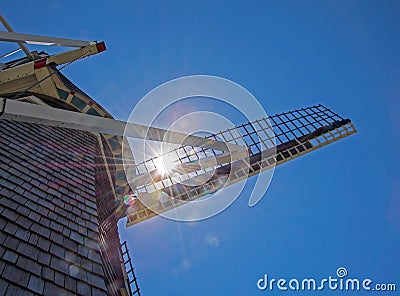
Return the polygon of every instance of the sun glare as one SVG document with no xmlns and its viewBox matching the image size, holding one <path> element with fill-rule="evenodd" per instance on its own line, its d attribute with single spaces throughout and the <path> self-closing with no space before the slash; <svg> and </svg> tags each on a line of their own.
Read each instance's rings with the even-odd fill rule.
<svg viewBox="0 0 400 296">
<path fill-rule="evenodd" d="M 170 173 L 174 165 L 173 163 L 174 161 L 171 156 L 167 154 L 167 155 L 160 156 L 154 159 L 154 163 L 155 167 L 160 174 L 162 175 L 166 175 Z"/>
</svg>

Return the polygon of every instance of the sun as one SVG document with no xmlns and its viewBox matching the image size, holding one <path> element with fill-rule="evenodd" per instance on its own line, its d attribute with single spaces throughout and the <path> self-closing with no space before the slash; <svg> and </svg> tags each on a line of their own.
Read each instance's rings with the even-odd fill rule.
<svg viewBox="0 0 400 296">
<path fill-rule="evenodd" d="M 155 167 L 160 175 L 167 175 L 171 173 L 174 166 L 174 162 L 176 161 L 171 155 L 167 154 L 165 155 L 159 156 L 157 157 L 153 160 L 154 162 Z"/>
</svg>

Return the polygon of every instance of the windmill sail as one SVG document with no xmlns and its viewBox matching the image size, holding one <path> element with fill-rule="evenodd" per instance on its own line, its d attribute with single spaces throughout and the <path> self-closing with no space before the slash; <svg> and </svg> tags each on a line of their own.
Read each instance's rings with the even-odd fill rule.
<svg viewBox="0 0 400 296">
<path fill-rule="evenodd" d="M 209 167 L 195 166 L 200 160 L 205 158 L 210 154 L 219 156 L 220 152 L 210 149 L 199 149 L 189 146 L 182 146 L 158 157 L 162 157 L 168 154 L 176 155 L 178 170 L 181 174 L 179 177 L 166 174 L 150 178 L 142 178 L 152 173 L 152 169 L 157 166 L 157 158 L 152 158 L 136 165 L 136 180 L 148 179 L 148 183 L 139 182 L 134 195 L 139 196 L 143 194 L 157 196 L 161 194 L 163 198 L 153 198 L 154 204 L 145 206 L 135 203 L 136 210 L 128 214 L 128 226 L 138 223 L 163 212 L 179 207 L 188 201 L 194 200 L 218 190 L 223 186 L 235 183 L 315 150 L 355 133 L 356 130 L 350 119 L 346 119 L 322 105 L 317 105 L 283 113 L 251 122 L 223 131 L 211 136 L 214 140 L 222 139 L 228 143 L 248 146 L 249 156 L 245 159 L 240 159 L 233 162 L 215 163 L 212 176 L 209 175 Z M 191 179 L 208 180 L 196 186 L 187 185 Z M 202 179 L 202 175 L 207 177 Z"/>
</svg>

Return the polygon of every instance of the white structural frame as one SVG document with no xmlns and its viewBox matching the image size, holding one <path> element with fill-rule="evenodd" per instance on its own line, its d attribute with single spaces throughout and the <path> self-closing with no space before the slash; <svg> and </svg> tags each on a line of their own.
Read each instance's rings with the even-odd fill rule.
<svg viewBox="0 0 400 296">
<path fill-rule="evenodd" d="M 7 99 L 0 97 L 0 119 L 5 119 L 22 122 L 27 122 L 46 125 L 87 131 L 128 137 L 147 140 L 151 141 L 166 142 L 174 144 L 188 145 L 196 147 L 213 149 L 228 152 L 247 151 L 247 147 L 186 134 L 148 126 L 139 124 L 91 115 L 65 110 Z M 242 153 L 235 153 L 236 159 L 242 155 Z"/>
<path fill-rule="evenodd" d="M 83 47 L 88 45 L 91 43 L 88 41 L 77 40 L 69 39 L 43 36 L 39 35 L 25 34 L 13 32 L 0 31 L 0 41 L 11 42 L 31 44 L 44 45 L 54 46 L 77 47 Z"/>
</svg>

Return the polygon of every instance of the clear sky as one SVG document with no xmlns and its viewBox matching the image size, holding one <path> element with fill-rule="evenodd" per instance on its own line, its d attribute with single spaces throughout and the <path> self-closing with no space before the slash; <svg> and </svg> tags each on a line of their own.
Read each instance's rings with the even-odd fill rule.
<svg viewBox="0 0 400 296">
<path fill-rule="evenodd" d="M 278 167 L 264 199 L 254 208 L 248 208 L 246 192 L 229 208 L 213 218 L 198 223 L 179 223 L 160 218 L 154 218 L 127 230 L 121 229 L 122 239 L 128 241 L 140 287 L 144 295 L 282 295 L 290 292 L 257 290 L 256 282 L 266 273 L 273 278 L 323 278 L 336 275 L 337 267 L 346 267 L 349 277 L 370 278 L 376 283 L 395 283 L 400 290 L 400 111 L 400 1 L 378 1 L 179 1 L 1 1 L 0 10 L 18 32 L 92 40 L 105 40 L 108 49 L 104 53 L 73 64 L 63 72 L 119 119 L 127 119 L 132 108 L 147 92 L 164 82 L 186 75 L 206 74 L 224 77 L 239 83 L 254 94 L 270 114 L 321 103 L 353 121 L 359 132 L 355 135 Z M 296 295 L 350 295 L 347 291 L 296 292 Z M 0 44 L 1 53 L 16 46 Z M 370 292 L 377 295 L 395 295 L 395 292 Z M 351 295 L 366 295 L 364 291 Z"/>
</svg>

